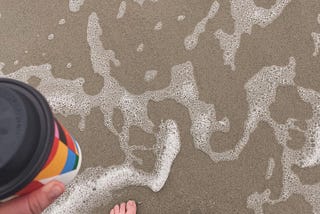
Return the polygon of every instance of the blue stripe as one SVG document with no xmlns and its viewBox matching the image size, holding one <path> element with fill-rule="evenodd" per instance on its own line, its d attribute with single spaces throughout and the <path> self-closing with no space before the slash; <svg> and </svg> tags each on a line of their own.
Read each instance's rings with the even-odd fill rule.
<svg viewBox="0 0 320 214">
<path fill-rule="evenodd" d="M 76 154 L 74 152 L 69 149 L 68 150 L 68 154 L 67 161 L 64 167 L 64 168 L 61 173 L 62 174 L 72 171 L 76 160 Z"/>
</svg>

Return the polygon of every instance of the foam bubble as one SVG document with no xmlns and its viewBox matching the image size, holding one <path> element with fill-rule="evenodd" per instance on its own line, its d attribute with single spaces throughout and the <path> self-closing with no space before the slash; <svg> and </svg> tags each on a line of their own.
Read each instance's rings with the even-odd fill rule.
<svg viewBox="0 0 320 214">
<path fill-rule="evenodd" d="M 154 30 L 158 31 L 161 30 L 163 25 L 161 21 L 157 22 L 157 23 L 154 28 Z"/>
<path fill-rule="evenodd" d="M 275 162 L 273 158 L 269 158 L 268 163 L 268 167 L 267 167 L 265 179 L 268 180 L 272 177 L 273 171 L 275 166 Z"/>
<path fill-rule="evenodd" d="M 230 65 L 232 70 L 236 70 L 235 63 L 235 57 L 237 50 L 240 46 L 241 37 L 243 33 L 251 34 L 252 29 L 253 25 L 258 25 L 263 28 L 267 26 L 280 16 L 285 7 L 292 1 L 290 0 L 277 0 L 275 4 L 269 9 L 264 8 L 256 6 L 254 0 L 245 0 L 241 1 L 233 0 L 231 2 L 231 14 L 234 21 L 234 33 L 230 35 L 226 33 L 221 29 L 219 29 L 215 32 L 215 36 L 220 42 L 220 46 L 224 53 L 224 57 L 223 55 L 225 65 Z"/>
<path fill-rule="evenodd" d="M 72 63 L 68 62 L 70 63 L 67 63 L 66 67 L 69 68 L 73 67 L 72 66 Z"/>
<path fill-rule="evenodd" d="M 62 25 L 66 23 L 65 19 L 60 19 L 58 23 L 60 25 Z"/>
<path fill-rule="evenodd" d="M 17 60 L 15 60 L 14 63 L 14 65 L 18 65 L 19 61 Z"/>
<path fill-rule="evenodd" d="M 185 15 L 180 15 L 177 17 L 177 21 L 183 21 L 185 19 Z"/>
<path fill-rule="evenodd" d="M 298 87 L 298 92 L 303 101 L 310 104 L 313 110 L 313 114 L 312 118 L 306 121 L 307 125 L 307 131 L 305 131 L 306 141 L 306 143 L 302 149 L 303 155 L 301 162 L 301 167 L 311 167 L 320 164 L 320 123 L 319 125 L 320 117 L 320 94 L 317 92 L 310 89 L 306 89 L 302 87 Z"/>
<path fill-rule="evenodd" d="M 79 11 L 81 6 L 84 4 L 85 0 L 69 0 L 69 10 L 72 12 L 77 12 Z"/>
<path fill-rule="evenodd" d="M 0 62 L 0 74 L 3 75 L 2 70 L 5 66 L 5 63 L 4 62 Z"/>
<path fill-rule="evenodd" d="M 313 56 L 318 56 L 319 52 L 320 44 L 320 34 L 316 33 L 313 32 L 311 35 L 314 41 L 315 50 L 313 54 Z"/>
<path fill-rule="evenodd" d="M 270 191 L 271 190 L 267 189 L 262 193 L 261 194 L 257 193 L 257 192 L 251 195 L 247 198 L 247 206 L 249 209 L 253 209 L 255 212 L 255 214 L 263 214 L 263 210 L 262 207 L 259 206 L 261 202 L 263 203 L 267 203 L 270 199 L 269 200 L 270 195 Z"/>
<path fill-rule="evenodd" d="M 126 1 L 122 1 L 120 4 L 118 13 L 116 18 L 119 19 L 123 17 L 126 11 Z"/>
<path fill-rule="evenodd" d="M 145 72 L 144 80 L 147 82 L 149 82 L 155 79 L 158 73 L 158 71 L 156 70 L 149 70 Z"/>
<path fill-rule="evenodd" d="M 140 46 L 137 47 L 137 52 L 142 52 L 144 48 L 144 44 L 142 43 L 138 45 Z"/>
<path fill-rule="evenodd" d="M 53 40 L 54 38 L 54 34 L 49 34 L 48 36 L 48 40 Z"/>
<path fill-rule="evenodd" d="M 143 5 L 146 0 L 132 0 L 137 3 L 141 6 Z M 158 1 L 159 0 L 149 0 L 149 1 L 154 3 Z"/>
<path fill-rule="evenodd" d="M 313 56 L 317 56 L 319 55 L 320 43 L 320 34 L 315 32 L 312 32 L 311 35 L 313 39 L 315 48 L 315 51 L 313 52 Z M 320 25 L 320 15 L 319 13 L 317 20 Z"/>
<path fill-rule="evenodd" d="M 184 41 L 184 45 L 186 50 L 191 50 L 195 48 L 197 46 L 199 37 L 201 33 L 205 32 L 206 25 L 209 20 L 215 17 L 215 16 L 219 9 L 220 5 L 217 1 L 214 1 L 211 6 L 209 11 L 206 17 L 204 18 L 196 25 L 192 34 L 187 36 Z"/>
</svg>

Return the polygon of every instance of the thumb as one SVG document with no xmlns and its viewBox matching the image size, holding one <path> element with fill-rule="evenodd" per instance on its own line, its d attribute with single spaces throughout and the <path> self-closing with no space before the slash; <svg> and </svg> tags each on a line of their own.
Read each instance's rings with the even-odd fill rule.
<svg viewBox="0 0 320 214">
<path fill-rule="evenodd" d="M 46 208 L 58 197 L 64 192 L 65 188 L 63 184 L 55 181 L 54 181 L 47 184 L 43 187 L 42 188 L 31 193 L 30 194 L 13 200 L 0 206 L 0 213 L 21 214 L 39 214 Z"/>
<path fill-rule="evenodd" d="M 28 204 L 28 209 L 26 210 L 31 211 L 26 213 L 39 214 L 47 207 L 58 197 L 63 193 L 65 188 L 63 184 L 56 182 L 51 182 L 46 185 L 41 189 L 34 192 L 26 196 L 26 199 L 24 199 Z"/>
</svg>

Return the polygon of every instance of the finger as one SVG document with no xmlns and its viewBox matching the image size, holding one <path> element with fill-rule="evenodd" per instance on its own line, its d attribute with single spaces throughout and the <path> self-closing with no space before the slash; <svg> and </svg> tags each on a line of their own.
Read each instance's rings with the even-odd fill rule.
<svg viewBox="0 0 320 214">
<path fill-rule="evenodd" d="M 29 209 L 32 213 L 40 213 L 47 207 L 57 198 L 64 192 L 65 188 L 63 184 L 61 183 L 55 182 L 51 182 L 38 191 L 36 191 L 25 197 L 27 197 L 27 198 Z"/>
<path fill-rule="evenodd" d="M 39 214 L 47 207 L 58 197 L 63 193 L 65 189 L 64 185 L 58 182 L 50 182 L 40 189 L 33 192 L 28 195 L 12 200 L 0 206 L 0 213 L 21 214 Z"/>
</svg>

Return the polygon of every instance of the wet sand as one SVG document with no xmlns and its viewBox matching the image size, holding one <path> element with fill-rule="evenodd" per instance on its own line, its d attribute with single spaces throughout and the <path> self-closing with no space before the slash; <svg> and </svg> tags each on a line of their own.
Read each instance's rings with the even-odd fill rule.
<svg viewBox="0 0 320 214">
<path fill-rule="evenodd" d="M 156 3 L 145 1 L 142 7 L 133 1 L 127 1 L 126 11 L 122 19 L 116 19 L 121 1 L 86 1 L 77 13 L 70 12 L 68 2 L 0 0 L 0 61 L 6 64 L 3 71 L 6 75 L 24 66 L 51 63 L 53 75 L 58 78 L 74 79 L 82 76 L 85 80 L 84 89 L 87 94 L 94 95 L 100 91 L 103 85 L 102 76 L 93 73 L 87 40 L 87 30 L 88 16 L 93 12 L 97 13 L 103 33 L 101 39 L 106 49 L 114 50 L 121 63 L 120 67 L 112 66 L 111 75 L 132 94 L 141 94 L 148 90 L 159 90 L 168 86 L 171 78 L 170 71 L 172 66 L 188 61 L 192 62 L 201 100 L 215 105 L 217 120 L 227 116 L 230 121 L 230 131 L 226 133 L 216 132 L 210 140 L 214 150 L 220 152 L 233 148 L 242 135 L 244 122 L 247 118 L 248 106 L 244 84 L 263 67 L 272 65 L 285 66 L 291 56 L 295 57 L 297 66 L 295 82 L 299 85 L 320 92 L 320 56 L 312 56 L 315 47 L 310 32 L 320 32 L 320 26 L 317 22 L 317 17 L 320 12 L 320 4 L 317 0 L 309 1 L 292 1 L 272 24 L 264 28 L 254 25 L 251 36 L 243 33 L 235 61 L 236 71 L 232 71 L 230 66 L 224 65 L 223 54 L 218 41 L 213 34 L 220 27 L 226 32 L 233 33 L 233 21 L 230 15 L 230 3 L 226 1 L 220 2 L 220 10 L 216 17 L 208 21 L 205 32 L 200 35 L 197 47 L 190 52 L 185 49 L 183 41 L 193 30 L 196 24 L 206 16 L 213 1 L 178 1 L 160 0 Z M 132 199 L 139 202 L 138 213 L 255 213 L 247 207 L 247 197 L 255 192 L 261 192 L 270 187 L 272 200 L 278 198 L 282 187 L 282 172 L 281 163 L 282 147 L 278 145 L 272 128 L 266 123 L 260 123 L 237 160 L 215 163 L 204 153 L 195 149 L 190 131 L 191 123 L 187 108 L 173 100 L 166 100 L 161 102 L 149 102 L 148 107 L 148 116 L 157 128 L 162 120 L 172 119 L 177 122 L 181 137 L 181 150 L 174 162 L 166 184 L 160 192 L 156 193 L 145 187 L 130 187 L 114 192 L 112 202 L 96 208 L 94 213 L 107 213 L 113 204 Z M 103 125 L 103 114 L 96 108 L 87 119 L 86 129 L 82 132 L 78 130 L 79 116 L 57 117 L 79 141 L 84 157 L 82 170 L 90 167 L 119 165 L 124 161 L 125 155 L 120 149 L 117 137 Z M 289 118 L 297 118 L 303 127 L 306 120 L 312 117 L 312 108 L 298 97 L 296 92 L 287 87 L 277 89 L 276 102 L 270 106 L 271 116 L 278 122 L 283 123 Z M 287 201 L 274 205 L 264 205 L 264 213 L 312 213 L 312 208 L 301 195 L 293 195 Z M 146 133 L 137 127 L 130 127 L 130 145 L 155 145 L 155 136 Z M 302 169 L 298 167 L 293 169 L 304 184 L 320 183 L 320 171 L 318 167 Z M 154 167 L 155 159 L 153 153 L 148 151 L 135 155 L 143 159 L 144 165 L 134 165 L 150 173 Z M 302 148 L 303 137 L 292 134 L 293 138 L 289 145 L 293 148 Z M 144 75 L 146 70 L 158 70 L 156 80 L 144 82 Z M 275 166 L 271 178 L 266 179 L 269 158 L 274 158 Z M 259 6 L 270 7 L 275 1 L 258 0 L 254 2 Z M 123 120 L 120 113 L 114 117 L 114 125 L 120 127 Z M 163 29 L 154 32 L 154 27 L 161 20 Z M 142 42 L 144 46 L 143 52 L 137 52 L 137 48 Z M 187 16 L 183 21 L 177 22 L 178 15 Z M 66 19 L 66 24 L 58 25 L 59 19 Z M 49 34 L 54 34 L 54 39 L 48 40 Z M 36 78 L 30 84 L 37 85 Z M 71 69 L 65 66 L 72 62 Z M 16 59 L 19 63 L 14 65 Z"/>
</svg>

